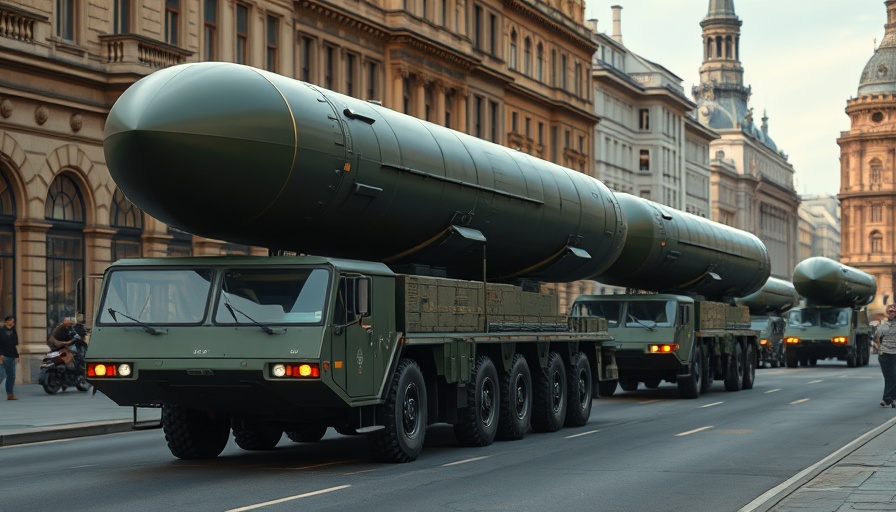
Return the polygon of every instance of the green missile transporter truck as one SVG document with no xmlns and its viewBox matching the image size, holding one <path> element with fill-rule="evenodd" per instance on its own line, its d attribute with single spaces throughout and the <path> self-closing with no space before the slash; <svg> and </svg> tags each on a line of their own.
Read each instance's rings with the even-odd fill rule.
<svg viewBox="0 0 896 512">
<path fill-rule="evenodd" d="M 862 271 L 827 258 L 813 257 L 800 262 L 794 269 L 793 284 L 800 295 L 806 299 L 806 306 L 790 309 L 785 330 L 785 350 L 787 367 L 815 366 L 818 360 L 835 359 L 846 362 L 848 367 L 866 366 L 870 359 L 870 351 L 873 329 L 870 324 L 866 305 L 872 301 L 876 292 L 876 281 L 872 276 Z"/>
<path fill-rule="evenodd" d="M 770 277 L 760 290 L 748 296 L 735 299 L 735 305 L 747 306 L 750 310 L 751 327 L 760 332 L 760 348 L 758 360 L 760 369 L 768 363 L 772 368 L 783 367 L 785 363 L 784 346 L 784 333 L 786 321 L 784 314 L 791 308 L 799 304 L 799 296 L 791 282 Z"/>
</svg>

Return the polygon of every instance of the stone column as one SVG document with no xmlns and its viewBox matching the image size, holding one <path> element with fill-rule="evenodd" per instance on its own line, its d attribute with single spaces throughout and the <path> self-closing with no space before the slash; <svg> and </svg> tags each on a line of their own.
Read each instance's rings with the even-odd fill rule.
<svg viewBox="0 0 896 512">
<path fill-rule="evenodd" d="M 465 87 L 457 90 L 456 94 L 454 95 L 456 99 L 455 111 L 457 120 L 457 130 L 464 133 L 467 133 L 467 119 L 468 115 L 467 102 L 467 98 L 469 94 L 469 90 Z"/>
<path fill-rule="evenodd" d="M 435 84 L 436 90 L 435 99 L 436 103 L 435 108 L 435 124 L 445 125 L 446 101 L 446 96 L 449 91 L 449 89 L 444 81 L 439 80 Z"/>
<path fill-rule="evenodd" d="M 404 102 L 404 79 L 407 75 L 406 71 L 402 66 L 398 66 L 393 69 L 392 83 L 391 108 L 397 112 L 404 112 L 403 106 Z"/>
<path fill-rule="evenodd" d="M 46 299 L 47 295 L 46 264 L 46 235 L 52 224 L 36 219 L 21 219 L 14 222 L 17 235 L 17 246 L 16 265 L 18 272 L 17 287 L 17 329 L 19 337 L 19 351 L 21 358 L 20 363 L 17 367 L 17 381 L 23 383 L 36 383 L 39 373 L 39 365 L 47 350 L 47 313 Z"/>
<path fill-rule="evenodd" d="M 425 90 L 428 80 L 419 74 L 416 77 L 414 101 L 414 112 L 411 114 L 420 119 L 425 119 Z"/>
</svg>

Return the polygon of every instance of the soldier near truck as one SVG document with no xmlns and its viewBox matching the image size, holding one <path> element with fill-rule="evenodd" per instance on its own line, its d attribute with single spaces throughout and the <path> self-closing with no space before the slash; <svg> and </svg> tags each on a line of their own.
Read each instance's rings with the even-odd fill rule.
<svg viewBox="0 0 896 512">
<path fill-rule="evenodd" d="M 664 207 L 648 227 L 650 240 L 630 235 L 628 216 L 658 211 L 637 198 L 622 201 L 599 181 L 575 171 L 375 105 L 268 72 L 228 63 L 202 63 L 165 68 L 135 83 L 116 103 L 107 119 L 104 149 L 115 184 L 143 211 L 173 227 L 205 237 L 301 254 L 294 257 L 164 258 L 118 261 L 105 272 L 88 363 L 91 382 L 120 405 L 162 407 L 162 427 L 173 455 L 183 458 L 215 458 L 223 449 L 231 432 L 240 448 L 254 450 L 274 448 L 284 433 L 295 442 L 315 442 L 331 427 L 341 433 L 366 434 L 375 458 L 395 462 L 413 461 L 423 449 L 427 424 L 452 423 L 459 445 L 486 446 L 496 438 L 519 439 L 529 431 L 548 432 L 585 424 L 590 418 L 593 383 L 617 379 L 613 344 L 604 318 L 568 317 L 560 312 L 556 294 L 531 290 L 532 284 L 612 277 L 610 269 L 630 242 L 668 273 L 693 282 L 694 290 L 715 293 L 733 287 L 748 294 L 768 278 L 768 252 L 754 236 Z M 720 246 L 707 258 L 688 257 L 687 245 L 694 242 Z M 663 234 L 685 221 L 701 235 Z M 620 271 L 620 278 L 641 286 L 645 273 Z M 664 283 L 664 274 L 655 273 L 652 281 Z"/>
</svg>

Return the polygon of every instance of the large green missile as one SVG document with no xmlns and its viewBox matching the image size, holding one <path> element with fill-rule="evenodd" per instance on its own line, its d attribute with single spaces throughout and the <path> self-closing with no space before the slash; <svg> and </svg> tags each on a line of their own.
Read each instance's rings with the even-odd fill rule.
<svg viewBox="0 0 896 512">
<path fill-rule="evenodd" d="M 509 280 L 520 277 L 559 282 L 586 279 L 601 273 L 618 257 L 625 235 L 623 217 L 612 191 L 596 179 L 538 158 L 366 102 L 276 74 L 236 64 L 210 62 L 175 66 L 153 73 L 131 86 L 112 107 L 105 129 L 104 148 L 111 175 L 126 196 L 148 214 L 178 229 L 210 238 L 301 253 L 446 268 L 448 277 L 482 279 L 485 254 L 489 280 Z"/>
<path fill-rule="evenodd" d="M 765 245 L 754 235 L 719 223 L 627 194 L 617 193 L 617 199 L 626 217 L 628 233 L 624 248 L 618 260 L 596 279 L 603 283 L 654 291 L 694 294 L 716 299 L 740 297 L 758 291 L 770 274 L 770 259 Z"/>
<path fill-rule="evenodd" d="M 874 277 L 858 269 L 844 265 L 837 261 L 822 257 L 811 257 L 797 264 L 793 272 L 793 283 L 797 292 L 813 305 L 840 307 L 856 307 L 866 305 L 872 302 L 877 291 Z"/>
<path fill-rule="evenodd" d="M 747 296 L 735 299 L 735 305 L 747 306 L 750 310 L 751 314 L 758 315 L 773 313 L 781 313 L 795 306 L 799 303 L 799 296 L 792 282 L 772 277 L 769 277 L 765 284 L 757 291 Z"/>
</svg>

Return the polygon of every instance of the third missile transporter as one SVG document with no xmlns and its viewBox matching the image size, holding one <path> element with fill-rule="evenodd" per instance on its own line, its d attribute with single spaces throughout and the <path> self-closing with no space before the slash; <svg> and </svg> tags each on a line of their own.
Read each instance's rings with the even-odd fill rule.
<svg viewBox="0 0 896 512">
<path fill-rule="evenodd" d="M 748 296 L 735 299 L 735 304 L 749 307 L 752 328 L 760 331 L 759 367 L 763 367 L 767 364 L 774 368 L 785 365 L 784 344 L 784 333 L 786 321 L 783 315 L 791 308 L 799 304 L 799 296 L 791 282 L 770 277 L 760 290 Z"/>
<path fill-rule="evenodd" d="M 755 360 L 756 335 L 727 328 L 747 323 L 746 309 L 722 305 L 722 298 L 757 291 L 769 274 L 766 248 L 752 235 L 630 196 L 617 196 L 596 178 L 370 103 L 260 70 L 228 63 L 198 63 L 159 70 L 131 86 L 114 105 L 106 124 L 104 148 L 111 175 L 123 192 L 145 212 L 167 224 L 201 236 L 291 252 L 298 256 L 140 259 L 115 262 L 104 275 L 88 358 L 89 381 L 120 405 L 162 406 L 162 423 L 171 453 L 182 458 L 216 457 L 232 433 L 242 449 L 273 449 L 284 432 L 294 441 L 318 441 L 329 426 L 342 433 L 367 435 L 373 453 L 383 461 L 411 461 L 421 452 L 428 423 L 450 422 L 461 445 L 485 446 L 498 436 L 519 440 L 528 430 L 551 431 L 588 422 L 595 381 L 618 382 L 615 347 L 602 314 L 560 315 L 557 297 L 538 284 L 592 279 L 676 294 L 689 292 L 719 299 L 715 302 L 677 298 L 662 309 L 688 336 L 659 344 L 660 358 L 680 358 L 669 378 L 692 381 L 686 391 L 694 396 L 703 387 L 704 364 L 713 365 L 708 378 L 736 373 L 729 386 L 751 385 L 753 373 L 742 370 Z"/>
<path fill-rule="evenodd" d="M 866 305 L 872 301 L 876 292 L 876 281 L 869 274 L 827 258 L 813 257 L 800 262 L 793 271 L 793 284 L 799 294 L 806 299 L 806 305 L 789 310 L 785 333 L 786 364 L 790 369 L 799 366 L 815 366 L 818 360 L 830 358 L 846 361 L 848 368 L 869 364 L 870 348 L 873 329 L 870 325 Z"/>
<path fill-rule="evenodd" d="M 610 284 L 630 283 L 639 288 L 663 293 L 581 296 L 572 305 L 571 316 L 604 317 L 617 345 L 615 353 L 619 386 L 628 391 L 636 390 L 640 382 L 652 389 L 664 381 L 676 383 L 682 398 L 695 398 L 709 389 L 714 380 L 722 380 L 729 391 L 752 388 L 760 345 L 757 331 L 750 328 L 749 308 L 730 304 L 733 298 L 756 291 L 770 277 L 767 250 L 755 236 L 726 226 L 710 224 L 704 219 L 626 194 L 616 194 L 626 216 L 629 232 L 627 242 L 618 260 L 597 280 Z M 600 395 L 609 396 L 615 392 L 617 382 L 605 380 L 597 383 Z"/>
</svg>

